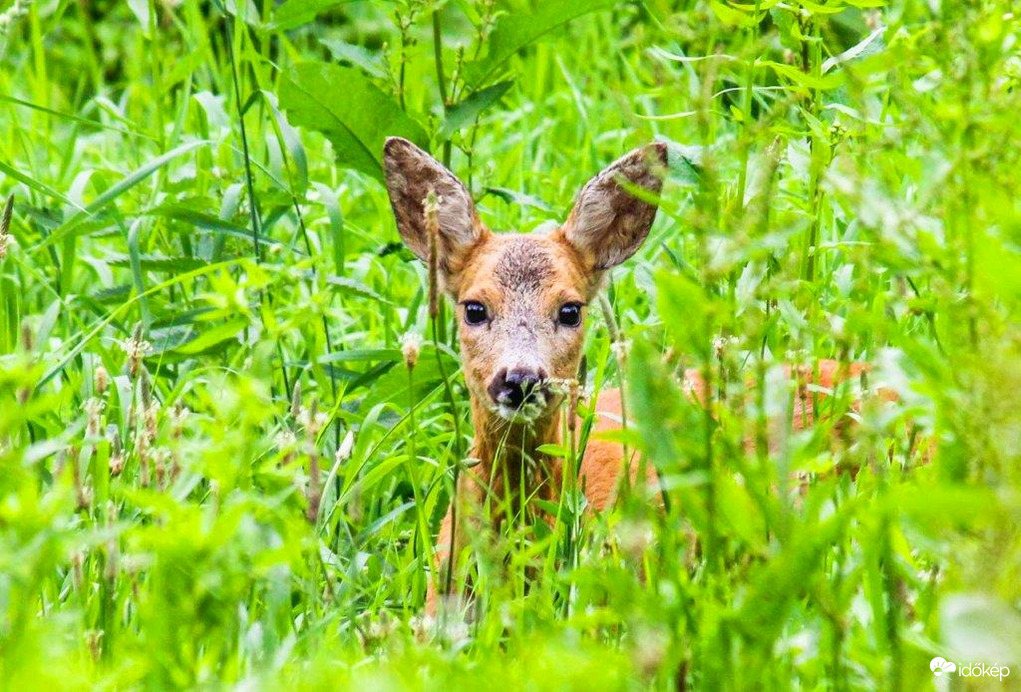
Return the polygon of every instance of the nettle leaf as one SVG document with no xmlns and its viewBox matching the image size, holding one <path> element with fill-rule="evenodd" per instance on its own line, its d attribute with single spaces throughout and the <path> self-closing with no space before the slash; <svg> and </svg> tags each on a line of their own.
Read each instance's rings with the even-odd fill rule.
<svg viewBox="0 0 1021 692">
<path fill-rule="evenodd" d="M 140 254 L 138 258 L 141 269 L 147 271 L 178 273 L 193 271 L 209 265 L 206 260 L 184 256 L 170 256 L 150 254 Z M 118 267 L 131 267 L 131 256 L 121 253 L 110 253 L 106 261 L 111 265 Z"/>
<path fill-rule="evenodd" d="M 473 93 L 459 103 L 449 109 L 439 131 L 441 138 L 448 138 L 466 125 L 470 124 L 483 112 L 499 100 L 513 84 L 513 80 L 506 80 L 480 90 Z"/>
<path fill-rule="evenodd" d="M 298 65 L 283 76 L 279 93 L 280 105 L 289 115 L 292 124 L 322 132 L 332 143 L 339 166 L 358 170 L 382 181 L 381 155 L 385 137 L 402 136 L 423 147 L 427 146 L 428 138 L 422 127 L 402 110 L 394 100 L 375 85 L 371 80 L 356 69 L 319 62 L 307 62 Z"/>
<path fill-rule="evenodd" d="M 466 65 L 465 71 L 468 82 L 474 85 L 482 84 L 515 53 L 557 28 L 585 14 L 599 10 L 609 9 L 621 4 L 615 0 L 593 0 L 589 2 L 579 2 L 575 0 L 545 0 L 533 14 L 508 14 L 500 17 L 487 42 L 489 49 L 485 56 Z"/>
</svg>

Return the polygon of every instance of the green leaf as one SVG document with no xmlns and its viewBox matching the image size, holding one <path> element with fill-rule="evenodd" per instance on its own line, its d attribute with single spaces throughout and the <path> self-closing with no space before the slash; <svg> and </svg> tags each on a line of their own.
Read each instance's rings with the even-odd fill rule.
<svg viewBox="0 0 1021 692">
<path fill-rule="evenodd" d="M 116 183 L 105 190 L 91 202 L 80 211 L 66 220 L 48 237 L 35 246 L 34 251 L 37 252 L 56 242 L 61 241 L 74 233 L 87 216 L 93 215 L 111 203 L 118 197 L 143 181 L 158 170 L 174 159 L 201 146 L 208 146 L 211 142 L 207 140 L 199 140 L 183 144 L 164 154 L 151 160 Z"/>
<path fill-rule="evenodd" d="M 234 337 L 250 323 L 247 318 L 236 318 L 219 325 L 203 329 L 197 337 L 173 349 L 174 353 L 182 355 L 197 355 L 225 341 Z"/>
<path fill-rule="evenodd" d="M 755 64 L 759 67 L 769 67 L 779 76 L 787 79 L 794 84 L 807 88 L 821 90 L 835 89 L 843 84 L 844 78 L 837 72 L 824 75 L 815 75 L 807 73 L 793 66 L 767 60 L 757 60 Z"/>
<path fill-rule="evenodd" d="M 24 184 L 30 188 L 48 197 L 58 200 L 63 203 L 78 209 L 84 212 L 84 208 L 80 206 L 59 192 L 49 186 L 26 175 L 0 160 L 0 172 Z"/>
<path fill-rule="evenodd" d="M 659 311 L 665 324 L 676 341 L 678 347 L 684 352 L 701 354 L 704 358 L 708 356 L 709 342 L 705 332 L 708 317 L 712 308 L 703 287 L 681 274 L 668 271 L 660 271 L 656 277 Z"/>
<path fill-rule="evenodd" d="M 323 132 L 333 146 L 338 165 L 358 170 L 382 181 L 381 155 L 384 142 L 387 136 L 402 136 L 425 148 L 428 138 L 421 126 L 400 109 L 397 103 L 358 70 L 321 62 L 308 62 L 297 65 L 282 77 L 279 96 L 281 107 L 289 113 L 292 124 Z"/>
<path fill-rule="evenodd" d="M 739 607 L 736 621 L 741 629 L 759 641 L 772 643 L 781 632 L 792 604 L 803 595 L 818 572 L 825 555 L 842 536 L 856 507 L 855 503 L 849 501 L 838 512 L 826 519 L 800 531 L 792 532 L 791 542 L 768 561 L 757 568 L 750 574 L 750 586 Z"/>
<path fill-rule="evenodd" d="M 473 93 L 459 103 L 449 109 L 439 131 L 441 138 L 448 138 L 463 127 L 473 122 L 481 113 L 499 100 L 513 84 L 513 80 L 506 80 L 480 90 Z"/>
<path fill-rule="evenodd" d="M 183 256 L 171 256 L 148 254 L 138 254 L 138 264 L 142 270 L 151 271 L 176 273 L 192 271 L 199 268 L 207 266 L 209 263 L 205 260 L 198 258 Z M 129 255 L 118 253 L 109 255 L 107 260 L 110 265 L 121 267 L 131 267 L 132 259 Z"/>
<path fill-rule="evenodd" d="M 576 18 L 591 12 L 612 8 L 620 3 L 615 0 L 593 0 L 589 2 L 580 2 L 576 0 L 547 0 L 539 4 L 539 9 L 530 14 L 506 14 L 499 19 L 487 41 L 489 49 L 487 55 L 466 65 L 465 72 L 469 83 L 475 85 L 482 84 L 515 53 L 552 31 Z"/>
<path fill-rule="evenodd" d="M 328 49 L 335 60 L 341 62 L 348 62 L 376 78 L 384 78 L 386 74 L 386 68 L 382 53 L 376 52 L 360 45 L 350 43 L 338 38 L 324 37 L 319 39 L 320 43 Z"/>
<path fill-rule="evenodd" d="M 268 24 L 267 28 L 271 30 L 287 30 L 311 22 L 320 14 L 341 5 L 350 3 L 355 0 L 287 0 L 276 9 L 273 15 L 273 21 Z"/>
<path fill-rule="evenodd" d="M 722 23 L 728 26 L 733 27 L 749 28 L 755 26 L 760 21 L 757 15 L 744 12 L 729 6 L 718 0 L 710 0 L 710 6 L 713 12 Z"/>
</svg>

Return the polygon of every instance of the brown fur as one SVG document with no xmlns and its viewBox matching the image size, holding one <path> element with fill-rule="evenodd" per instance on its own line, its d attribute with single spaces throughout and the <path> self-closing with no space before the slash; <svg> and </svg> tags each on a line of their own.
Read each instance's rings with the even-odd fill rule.
<svg viewBox="0 0 1021 692">
<path fill-rule="evenodd" d="M 465 546 L 467 527 L 500 526 L 507 506 L 516 513 L 520 487 L 527 496 L 555 500 L 561 488 L 560 461 L 537 452 L 540 445 L 560 442 L 560 412 L 564 391 L 550 393 L 540 411 L 528 422 L 504 415 L 487 391 L 496 373 L 521 370 L 538 373 L 543 380 L 566 383 L 575 380 L 584 341 L 584 325 L 570 327 L 557 323 L 558 310 L 567 303 L 587 303 L 598 292 L 604 271 L 631 257 L 645 239 L 656 214 L 656 206 L 629 193 L 621 181 L 658 195 L 667 149 L 659 143 L 627 154 L 590 181 L 582 190 L 564 226 L 549 234 L 494 234 L 482 225 L 466 189 L 457 178 L 424 152 L 405 140 L 389 139 L 384 154 L 387 183 L 400 232 L 411 250 L 428 261 L 428 240 L 423 201 L 430 191 L 440 195 L 438 268 L 444 289 L 459 306 L 459 335 L 464 375 L 470 392 L 475 439 L 471 454 L 480 463 L 460 476 L 455 500 L 441 525 L 435 564 L 445 569 L 451 552 L 451 538 L 457 547 Z M 622 445 L 599 437 L 601 433 L 620 428 L 622 412 L 620 390 L 607 390 L 598 395 L 593 431 L 582 458 L 579 477 L 590 508 L 600 512 L 612 506 L 625 464 Z M 794 424 L 797 429 L 813 422 L 812 370 L 797 369 L 798 393 L 795 399 Z M 830 389 L 840 379 L 860 375 L 863 366 L 842 367 L 834 361 L 822 361 L 817 384 Z M 464 319 L 464 302 L 483 303 L 490 318 L 484 324 L 470 325 Z M 685 372 L 685 390 L 696 400 L 705 402 L 705 384 L 696 371 Z M 437 579 L 431 581 L 426 611 L 436 610 Z M 479 508 L 488 504 L 490 513 L 483 518 Z M 637 482 L 637 465 L 632 463 L 632 481 Z M 647 482 L 654 479 L 654 470 L 649 466 Z"/>
</svg>

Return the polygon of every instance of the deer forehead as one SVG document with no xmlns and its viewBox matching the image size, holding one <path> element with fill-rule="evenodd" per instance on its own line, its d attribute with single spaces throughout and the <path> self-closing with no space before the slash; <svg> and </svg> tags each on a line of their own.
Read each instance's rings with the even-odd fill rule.
<svg viewBox="0 0 1021 692">
<path fill-rule="evenodd" d="M 480 300 L 494 309 L 505 308 L 540 309 L 564 302 L 585 300 L 589 289 L 587 276 L 576 253 L 565 243 L 549 235 L 532 233 L 524 235 L 506 234 L 492 235 L 474 254 L 465 267 L 460 285 L 458 300 Z"/>
</svg>

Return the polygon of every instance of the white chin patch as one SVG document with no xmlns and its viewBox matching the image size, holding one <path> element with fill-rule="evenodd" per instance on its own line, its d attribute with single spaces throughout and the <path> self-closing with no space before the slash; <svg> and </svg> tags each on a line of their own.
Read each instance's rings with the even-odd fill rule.
<svg viewBox="0 0 1021 692">
<path fill-rule="evenodd" d="M 499 403 L 494 406 L 495 413 L 501 418 L 510 422 L 523 423 L 529 423 L 534 421 L 542 415 L 546 410 L 548 401 L 546 396 L 542 394 L 532 395 L 531 400 L 526 402 L 517 408 L 504 403 Z"/>
</svg>

